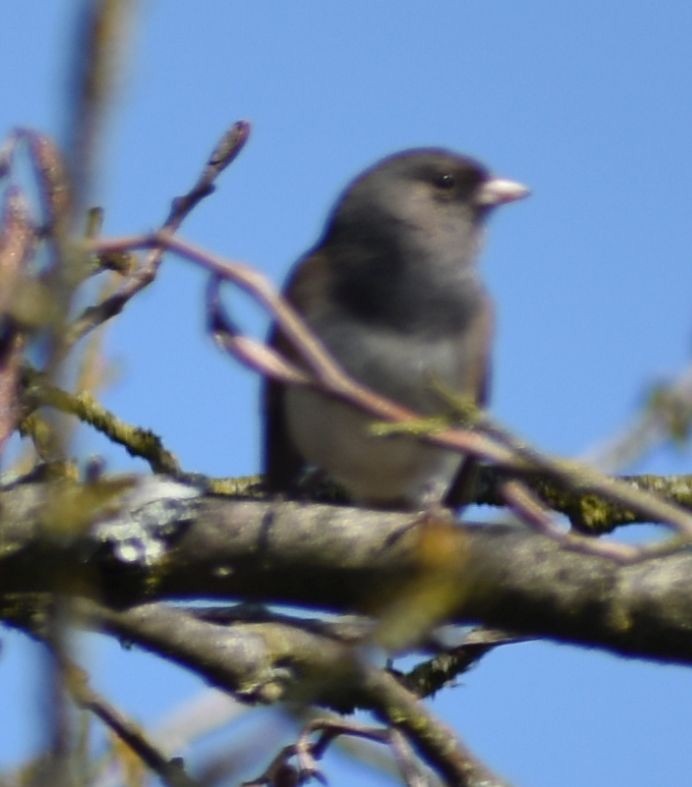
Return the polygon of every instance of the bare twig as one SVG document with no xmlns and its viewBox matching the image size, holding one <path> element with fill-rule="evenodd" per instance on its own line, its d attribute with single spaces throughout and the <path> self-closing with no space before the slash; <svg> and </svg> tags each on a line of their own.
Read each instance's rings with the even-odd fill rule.
<svg viewBox="0 0 692 787">
<path fill-rule="evenodd" d="M 280 358 L 263 344 L 248 337 L 242 337 L 246 353 L 245 362 L 252 365 L 256 370 L 276 376 L 282 381 L 310 385 L 362 408 L 381 420 L 395 422 L 420 420 L 416 413 L 369 390 L 349 378 L 331 358 L 319 340 L 312 334 L 292 307 L 279 294 L 267 278 L 249 265 L 232 262 L 187 243 L 165 231 L 148 235 L 142 235 L 108 241 L 104 240 L 88 244 L 93 251 L 113 251 L 153 246 L 167 248 L 201 266 L 217 277 L 231 281 L 254 298 L 274 316 L 289 340 L 293 343 L 308 372 Z M 421 436 L 427 441 L 462 451 L 512 467 L 513 453 L 496 440 L 475 432 L 442 428 L 440 432 Z M 264 369 L 268 359 L 276 359 L 277 367 Z M 287 378 L 282 377 L 282 369 L 286 371 Z"/>
<path fill-rule="evenodd" d="M 550 510 L 565 515 L 577 531 L 592 536 L 605 535 L 624 525 L 637 524 L 651 521 L 634 510 L 625 508 L 601 496 L 585 493 L 577 487 L 569 487 L 539 471 L 502 473 L 489 465 L 479 469 L 476 501 L 482 505 L 501 506 L 507 504 L 507 496 L 504 488 L 508 475 L 521 480 L 531 489 Z M 692 474 L 682 475 L 667 475 L 643 474 L 617 476 L 621 482 L 645 492 L 653 492 L 665 499 L 674 503 L 684 510 L 692 511 Z"/>
<path fill-rule="evenodd" d="M 584 455 L 583 460 L 605 472 L 614 472 L 621 467 L 630 465 L 665 440 L 676 440 L 689 435 L 692 424 L 692 365 L 685 368 L 673 381 L 658 386 L 650 395 L 645 407 L 637 419 L 620 433 L 603 442 Z"/>
<path fill-rule="evenodd" d="M 430 697 L 440 690 L 449 685 L 461 674 L 467 671 L 492 649 L 500 646 L 527 641 L 528 637 L 523 637 L 504 631 L 479 627 L 469 632 L 461 643 L 440 653 L 429 659 L 418 664 L 405 674 L 393 672 L 396 678 L 419 697 Z"/>
<path fill-rule="evenodd" d="M 26 146 L 30 163 L 33 168 L 42 210 L 42 229 L 44 234 L 54 239 L 63 233 L 66 224 L 72 211 L 72 191 L 63 159 L 56 144 L 46 136 L 30 129 L 21 128 L 14 131 L 11 139 L 13 146 L 18 142 L 22 142 Z"/>
<path fill-rule="evenodd" d="M 68 657 L 71 648 L 66 623 L 68 613 L 69 599 L 55 597 L 50 600 L 46 618 L 46 636 L 44 640 L 46 646 L 46 681 L 43 687 L 47 695 L 49 711 L 46 715 L 45 721 L 47 736 L 50 742 L 49 767 L 54 784 L 58 787 L 70 787 L 73 782 L 74 754 L 74 725 L 71 710 L 66 693 L 65 676 L 62 667 Z"/>
<path fill-rule="evenodd" d="M 82 669 L 71 663 L 64 663 L 63 668 L 65 675 L 65 684 L 73 699 L 78 706 L 93 713 L 121 740 L 140 758 L 145 765 L 160 777 L 164 784 L 170 787 L 198 787 L 198 783 L 186 774 L 181 758 L 170 758 L 161 753 L 141 728 L 90 687 L 86 674 Z"/>
<path fill-rule="evenodd" d="M 250 133 L 250 124 L 245 121 L 238 121 L 231 126 L 215 147 L 202 172 L 190 190 L 182 196 L 174 199 L 169 213 L 162 226 L 162 231 L 175 232 L 184 220 L 202 199 L 212 193 L 215 181 L 223 171 L 238 155 L 246 143 Z M 166 247 L 161 244 L 149 244 L 150 252 L 140 267 L 123 286 L 120 290 L 96 305 L 87 308 L 69 328 L 67 342 L 70 346 L 96 327 L 121 312 L 128 302 L 155 279 Z"/>
<path fill-rule="evenodd" d="M 503 784 L 466 747 L 453 732 L 440 723 L 413 694 L 388 673 L 364 662 L 359 652 L 332 640 L 285 624 L 251 624 L 225 628 L 197 620 L 185 610 L 164 605 L 142 605 L 122 612 L 83 600 L 75 600 L 75 624 L 88 627 L 95 626 L 191 668 L 213 683 L 245 699 L 264 702 L 291 701 L 304 707 L 312 704 L 342 707 L 346 705 L 369 710 L 383 723 L 400 731 L 429 765 L 451 784 L 463 787 L 482 784 L 491 787 Z M 46 614 L 35 606 L 20 624 L 41 636 Z M 13 614 L 17 624 L 19 608 L 15 605 Z"/>
<path fill-rule="evenodd" d="M 569 460 L 557 459 L 539 452 L 527 443 L 516 438 L 508 431 L 486 416 L 482 418 L 489 432 L 512 450 L 516 460 L 523 461 L 529 466 L 528 470 L 538 470 L 567 487 L 583 493 L 596 494 L 630 511 L 634 511 L 648 521 L 658 522 L 671 527 L 682 537 L 692 539 L 692 514 L 651 491 L 645 491 L 612 477 L 606 476 L 587 465 Z"/>
<path fill-rule="evenodd" d="M 565 532 L 548 513 L 538 498 L 530 491 L 526 485 L 516 480 L 504 481 L 501 487 L 503 496 L 510 507 L 525 522 L 538 532 L 558 542 L 567 548 L 605 557 L 624 563 L 631 562 L 642 556 L 641 548 L 611 541 L 598 540 L 575 532 Z"/>
<path fill-rule="evenodd" d="M 422 704 L 392 676 L 380 670 L 369 669 L 362 677 L 362 684 L 371 703 L 374 715 L 406 736 L 434 769 L 451 785 L 463 787 L 505 787 L 507 782 L 495 775 L 449 730 L 432 716 Z"/>
<path fill-rule="evenodd" d="M 396 728 L 390 729 L 390 747 L 405 784 L 408 787 L 430 787 L 430 781 L 423 772 L 416 759 L 412 748 L 406 737 Z"/>
<path fill-rule="evenodd" d="M 237 121 L 222 136 L 215 147 L 198 179 L 191 189 L 184 195 L 174 199 L 168 216 L 164 222 L 162 229 L 174 232 L 178 229 L 184 219 L 196 206 L 202 199 L 210 195 L 215 190 L 215 182 L 220 175 L 237 157 L 247 142 L 250 132 L 250 124 L 246 121 Z"/>
<path fill-rule="evenodd" d="M 221 329 L 224 323 L 214 285 L 211 290 L 212 323 L 221 342 L 253 369 L 284 382 L 313 386 L 326 393 L 349 402 L 381 420 L 394 423 L 420 423 L 421 419 L 416 413 L 373 392 L 349 378 L 329 356 L 322 344 L 309 330 L 295 311 L 278 293 L 265 276 L 249 266 L 229 261 L 164 232 L 154 234 L 101 242 L 92 245 L 95 250 L 110 251 L 149 246 L 167 248 L 208 270 L 214 277 L 232 282 L 255 298 L 273 317 L 300 357 L 301 366 L 290 363 L 265 345 L 249 337 L 239 337 L 233 328 L 226 333 Z M 602 496 L 653 521 L 668 525 L 686 538 L 692 538 L 692 515 L 657 495 L 643 492 L 615 479 L 606 477 L 586 466 L 544 456 L 482 415 L 473 425 L 487 426 L 486 432 L 450 428 L 444 420 L 433 428 L 418 429 L 413 432 L 426 442 L 460 451 L 510 470 L 538 470 L 567 486 Z"/>
<path fill-rule="evenodd" d="M 71 50 L 73 57 L 71 72 L 70 96 L 72 103 L 69 119 L 70 123 L 65 146 L 69 156 L 70 179 L 74 189 L 73 224 L 79 220 L 89 201 L 92 183 L 98 164 L 107 111 L 115 93 L 116 82 L 125 47 L 128 17 L 132 4 L 121 0 L 96 0 L 84 6 L 75 29 L 75 38 Z"/>
<path fill-rule="evenodd" d="M 294 778 L 294 784 L 302 784 L 314 779 L 327 785 L 327 779 L 322 773 L 317 763 L 325 754 L 330 744 L 340 736 L 352 736 L 389 746 L 405 783 L 409 787 L 415 787 L 429 783 L 420 778 L 420 771 L 413 752 L 405 737 L 397 729 L 378 728 L 344 720 L 336 717 L 314 719 L 304 727 L 295 743 L 282 748 L 261 775 L 243 783 L 243 787 L 259 787 L 263 785 L 275 785 L 284 783 L 283 779 Z M 293 766 L 289 761 L 295 758 L 297 765 Z M 317 732 L 317 739 L 312 739 Z"/>
<path fill-rule="evenodd" d="M 103 407 L 87 392 L 72 394 L 50 384 L 37 373 L 26 370 L 26 392 L 31 407 L 49 406 L 66 413 L 74 415 L 81 421 L 89 424 L 114 442 L 123 446 L 131 456 L 139 457 L 148 462 L 154 471 L 174 476 L 181 476 L 181 470 L 176 458 L 163 444 L 160 438 L 150 430 L 125 423 Z"/>
<path fill-rule="evenodd" d="M 0 454 L 9 436 L 15 431 L 19 414 L 18 391 L 24 338 L 20 328 L 8 314 L 9 304 L 15 296 L 20 273 L 27 260 L 34 242 L 34 234 L 23 199 L 16 190 L 12 189 L 7 193 L 2 219 L 2 230 L 0 236 L 0 315 L 2 334 L 0 338 Z"/>
</svg>

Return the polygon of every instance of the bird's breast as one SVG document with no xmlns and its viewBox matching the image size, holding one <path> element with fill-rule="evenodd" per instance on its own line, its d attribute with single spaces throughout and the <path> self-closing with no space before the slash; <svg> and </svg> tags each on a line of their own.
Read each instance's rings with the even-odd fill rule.
<svg viewBox="0 0 692 787">
<path fill-rule="evenodd" d="M 415 438 L 400 437 L 378 438 L 371 433 L 373 418 L 353 407 L 325 396 L 317 391 L 293 387 L 286 390 L 285 403 L 288 428 L 298 449 L 308 462 L 323 469 L 356 499 L 366 502 L 387 503 L 400 500 L 417 505 L 442 499 L 460 465 L 460 455 L 424 444 Z M 312 321 L 312 326 L 332 355 L 350 376 L 371 389 L 422 414 L 435 414 L 445 410 L 445 402 L 439 391 L 440 385 L 453 392 L 474 395 L 471 380 L 474 354 L 465 334 L 434 338 L 407 334 L 371 327 L 341 317 L 335 320 Z"/>
<path fill-rule="evenodd" d="M 378 325 L 371 325 L 339 315 L 338 319 L 319 319 L 310 325 L 334 358 L 351 377 L 381 394 L 423 414 L 432 414 L 442 411 L 444 404 L 439 392 L 440 385 L 455 393 L 474 396 L 478 386 L 477 376 L 479 339 L 475 331 L 467 329 L 440 335 L 394 330 Z"/>
</svg>

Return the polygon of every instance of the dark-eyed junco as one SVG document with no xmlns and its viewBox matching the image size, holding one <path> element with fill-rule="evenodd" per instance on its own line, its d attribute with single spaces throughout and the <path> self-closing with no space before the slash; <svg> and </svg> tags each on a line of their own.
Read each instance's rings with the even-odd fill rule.
<svg viewBox="0 0 692 787">
<path fill-rule="evenodd" d="M 295 265 L 283 292 L 344 370 L 371 389 L 426 416 L 445 411 L 439 386 L 484 404 L 487 398 L 492 306 L 475 267 L 486 217 L 496 205 L 523 198 L 529 191 L 518 183 L 493 177 L 486 168 L 472 159 L 443 149 L 413 149 L 387 157 L 357 177 L 344 191 L 329 216 L 322 239 Z M 312 390 L 265 381 L 264 394 L 264 470 L 269 490 L 290 490 L 308 466 L 320 468 L 357 502 L 384 507 L 418 508 L 441 502 L 457 504 L 464 464 L 462 456 L 403 436 L 379 438 L 368 433 L 372 419 L 357 409 Z M 291 349 L 275 327 L 269 341 L 286 353 Z"/>
</svg>

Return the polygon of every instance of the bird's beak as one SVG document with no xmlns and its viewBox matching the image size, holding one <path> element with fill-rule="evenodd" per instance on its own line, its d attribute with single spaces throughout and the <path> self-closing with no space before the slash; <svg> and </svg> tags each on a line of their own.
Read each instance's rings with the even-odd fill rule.
<svg viewBox="0 0 692 787">
<path fill-rule="evenodd" d="M 514 201 L 524 198 L 530 194 L 530 190 L 524 185 L 514 181 L 498 178 L 492 178 L 484 183 L 479 189 L 476 200 L 477 204 L 484 206 L 492 206 Z"/>
</svg>

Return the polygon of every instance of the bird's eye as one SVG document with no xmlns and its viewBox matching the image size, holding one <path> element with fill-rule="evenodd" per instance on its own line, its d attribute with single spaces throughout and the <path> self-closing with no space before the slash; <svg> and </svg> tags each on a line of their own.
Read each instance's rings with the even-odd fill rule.
<svg viewBox="0 0 692 787">
<path fill-rule="evenodd" d="M 456 179 L 454 175 L 450 173 L 444 173 L 435 177 L 434 183 L 437 187 L 443 190 L 449 190 L 453 189 L 456 185 Z"/>
</svg>

